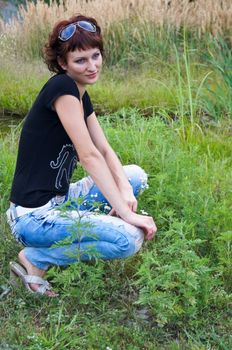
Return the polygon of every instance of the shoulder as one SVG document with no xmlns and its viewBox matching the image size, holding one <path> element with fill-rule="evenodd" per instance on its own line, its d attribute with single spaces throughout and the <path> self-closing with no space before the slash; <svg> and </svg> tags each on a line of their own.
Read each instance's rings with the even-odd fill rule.
<svg viewBox="0 0 232 350">
<path fill-rule="evenodd" d="M 56 75 L 51 77 L 47 82 L 44 87 L 44 88 L 49 96 L 53 96 L 58 97 L 65 94 L 72 95 L 76 97 L 80 100 L 80 94 L 77 86 L 74 80 L 66 74 L 58 74 Z"/>
<path fill-rule="evenodd" d="M 73 79 L 66 74 L 59 74 L 52 76 L 47 82 L 47 87 L 54 87 L 61 86 L 65 85 L 70 86 L 78 90 L 76 85 Z"/>
<path fill-rule="evenodd" d="M 42 101 L 42 103 L 46 105 L 48 108 L 53 110 L 53 105 L 56 99 L 61 96 L 66 95 L 71 95 L 75 97 L 80 101 L 80 94 L 77 86 L 75 82 L 72 78 L 65 74 L 58 74 L 53 76 L 47 81 L 47 82 L 42 89 L 38 97 L 38 101 Z"/>
</svg>

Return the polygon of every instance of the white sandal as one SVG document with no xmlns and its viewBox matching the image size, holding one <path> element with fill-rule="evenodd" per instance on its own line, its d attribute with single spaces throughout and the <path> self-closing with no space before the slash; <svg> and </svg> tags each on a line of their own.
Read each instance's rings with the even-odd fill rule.
<svg viewBox="0 0 232 350">
<path fill-rule="evenodd" d="M 17 280 L 19 277 L 23 283 L 25 287 L 28 291 L 32 293 L 36 293 L 44 295 L 47 291 L 52 291 L 51 285 L 50 285 L 48 281 L 45 280 L 38 276 L 30 275 L 28 275 L 26 269 L 21 265 L 15 262 L 10 262 L 10 282 L 13 286 L 17 284 Z M 31 283 L 40 285 L 37 290 L 33 290 L 30 286 Z M 53 294 L 55 295 L 47 295 L 50 297 L 54 297 L 59 295 L 57 294 Z"/>
</svg>

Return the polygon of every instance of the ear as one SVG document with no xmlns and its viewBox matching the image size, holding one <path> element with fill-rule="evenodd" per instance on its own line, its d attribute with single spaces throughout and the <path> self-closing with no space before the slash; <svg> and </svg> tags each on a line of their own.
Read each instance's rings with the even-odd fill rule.
<svg viewBox="0 0 232 350">
<path fill-rule="evenodd" d="M 67 65 L 66 60 L 65 60 L 58 56 L 57 59 L 57 61 L 60 66 L 63 70 L 66 70 L 67 69 Z"/>
</svg>

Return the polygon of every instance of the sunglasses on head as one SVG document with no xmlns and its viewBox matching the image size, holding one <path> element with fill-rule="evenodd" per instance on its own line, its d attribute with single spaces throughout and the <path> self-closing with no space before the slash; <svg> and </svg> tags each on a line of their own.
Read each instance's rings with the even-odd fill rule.
<svg viewBox="0 0 232 350">
<path fill-rule="evenodd" d="M 64 27 L 60 32 L 58 38 L 62 41 L 66 41 L 70 39 L 74 34 L 76 31 L 77 27 L 89 32 L 95 33 L 96 31 L 96 27 L 93 23 L 83 20 L 82 21 L 78 21 L 70 24 Z"/>
</svg>

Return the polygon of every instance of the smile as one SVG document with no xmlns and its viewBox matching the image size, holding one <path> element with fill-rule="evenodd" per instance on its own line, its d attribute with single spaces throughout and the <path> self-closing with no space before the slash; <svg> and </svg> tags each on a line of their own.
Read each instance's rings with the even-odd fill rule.
<svg viewBox="0 0 232 350">
<path fill-rule="evenodd" d="M 97 71 L 88 75 L 87 76 L 87 77 L 92 78 L 94 78 L 97 74 L 98 72 Z"/>
</svg>

